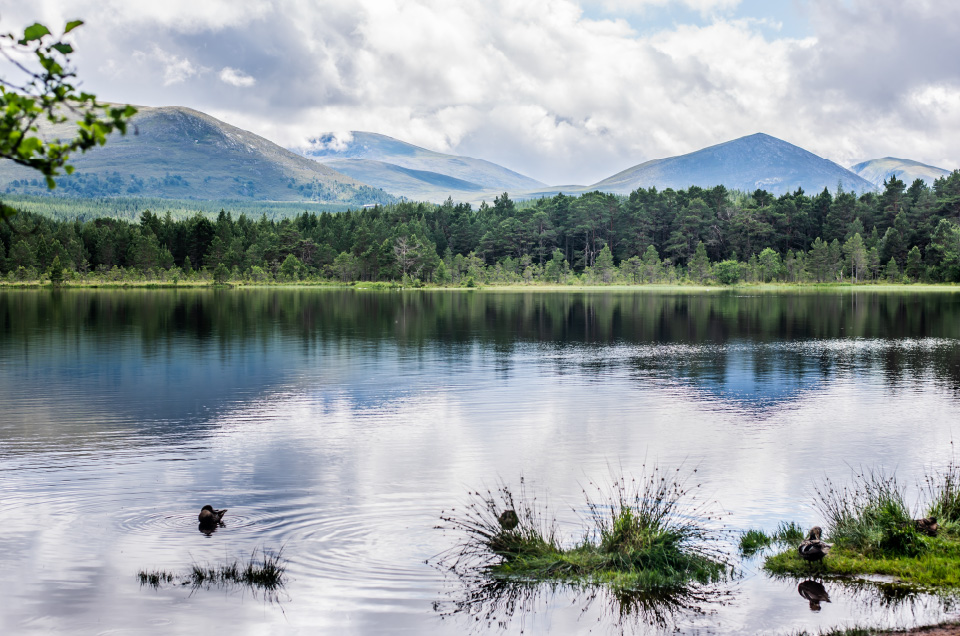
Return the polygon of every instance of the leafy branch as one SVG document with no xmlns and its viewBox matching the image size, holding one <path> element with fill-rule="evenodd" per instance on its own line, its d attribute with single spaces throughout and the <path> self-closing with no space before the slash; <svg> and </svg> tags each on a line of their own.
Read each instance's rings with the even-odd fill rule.
<svg viewBox="0 0 960 636">
<path fill-rule="evenodd" d="M 0 78 L 0 156 L 44 174 L 48 188 L 56 188 L 55 176 L 73 173 L 73 166 L 67 163 L 72 152 L 82 152 L 105 143 L 109 134 L 115 131 L 126 134 L 129 119 L 137 112 L 133 105 L 112 106 L 98 102 L 95 95 L 78 89 L 76 72 L 70 61 L 74 46 L 65 41 L 67 35 L 84 23 L 78 19 L 66 23 L 62 35 L 56 36 L 44 25 L 36 23 L 26 28 L 22 35 L 10 33 L 0 34 L 0 53 L 19 74 L 16 78 Z M 74 118 L 77 125 L 75 136 L 68 139 L 44 140 L 40 135 L 40 123 L 45 121 L 53 125 L 64 123 Z M 0 203 L 0 218 L 7 220 L 17 212 Z"/>
</svg>

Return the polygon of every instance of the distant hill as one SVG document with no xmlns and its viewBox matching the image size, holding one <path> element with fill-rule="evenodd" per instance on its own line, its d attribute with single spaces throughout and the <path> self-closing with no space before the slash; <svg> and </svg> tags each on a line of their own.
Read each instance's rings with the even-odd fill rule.
<svg viewBox="0 0 960 636">
<path fill-rule="evenodd" d="M 73 157 L 76 174 L 59 178 L 56 195 L 89 197 L 134 196 L 203 200 L 305 201 L 354 204 L 387 203 L 397 200 L 392 195 L 287 150 L 262 137 L 225 123 L 203 113 L 184 107 L 140 107 L 127 136 L 113 135 L 106 145 Z M 0 191 L 18 194 L 42 194 L 47 188 L 36 172 L 7 161 L 0 161 Z M 63 125 L 44 131 L 45 136 L 52 138 L 72 135 L 71 126 Z"/>
<path fill-rule="evenodd" d="M 832 192 L 840 182 L 845 190 L 860 192 L 876 190 L 874 184 L 831 161 L 824 159 L 797 146 L 765 134 L 758 133 L 684 155 L 648 161 L 630 168 L 586 188 L 587 191 L 599 190 L 612 193 L 627 194 L 641 187 L 685 189 L 693 185 L 704 187 L 723 185 L 727 188 L 751 192 L 762 189 L 777 195 L 793 192 L 800 188 L 809 193 L 821 191 L 826 187 Z"/>
<path fill-rule="evenodd" d="M 517 192 L 545 188 L 545 184 L 489 161 L 431 151 L 381 134 L 355 131 L 343 136 L 328 133 L 311 140 L 308 146 L 293 150 L 370 185 L 381 188 L 396 195 L 416 200 L 442 201 L 449 197 L 474 200 L 481 193 Z"/>
<path fill-rule="evenodd" d="M 879 187 L 883 187 L 883 182 L 893 176 L 905 182 L 909 187 L 916 179 L 920 179 L 932 186 L 936 179 L 950 175 L 950 171 L 911 160 L 887 157 L 885 158 L 868 160 L 851 166 L 850 170 Z"/>
</svg>

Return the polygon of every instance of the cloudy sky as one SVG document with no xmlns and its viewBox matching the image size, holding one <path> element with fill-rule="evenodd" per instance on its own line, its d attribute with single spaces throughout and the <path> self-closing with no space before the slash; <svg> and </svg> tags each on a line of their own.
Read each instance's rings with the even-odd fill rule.
<svg viewBox="0 0 960 636">
<path fill-rule="evenodd" d="M 6 32 L 39 20 L 51 26 L 79 17 L 87 24 L 76 32 L 76 63 L 85 88 L 111 101 L 151 105 L 183 105 L 201 110 L 289 147 L 326 131 L 364 130 L 382 133 L 435 150 L 485 158 L 551 184 L 591 183 L 644 160 L 684 153 L 755 132 L 767 132 L 845 165 L 869 158 L 888 156 L 911 158 L 950 169 L 960 166 L 960 4 L 952 0 L 547 0 L 43 0 L 0 0 L 0 24 Z"/>
</svg>

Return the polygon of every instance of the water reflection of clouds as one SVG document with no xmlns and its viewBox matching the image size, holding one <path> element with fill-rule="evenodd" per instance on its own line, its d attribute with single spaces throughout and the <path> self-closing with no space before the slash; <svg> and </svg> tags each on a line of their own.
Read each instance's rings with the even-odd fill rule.
<svg viewBox="0 0 960 636">
<path fill-rule="evenodd" d="M 419 339 L 400 343 L 391 328 L 361 337 L 320 325 L 302 331 L 275 329 L 250 339 L 228 334 L 213 347 L 159 332 L 146 352 L 135 329 L 92 344 L 58 334 L 18 366 L 2 368 L 3 503 L 4 531 L 0 563 L 6 571 L 24 570 L 24 580 L 0 584 L 13 605 L 0 612 L 0 628 L 15 632 L 29 609 L 53 632 L 104 620 L 123 627 L 136 617 L 169 613 L 172 633 L 193 633 L 221 621 L 233 632 L 265 630 L 286 619 L 294 630 L 336 633 L 461 633 L 460 625 L 431 623 L 429 606 L 442 588 L 423 561 L 448 546 L 435 528 L 440 511 L 459 502 L 468 489 L 523 475 L 553 501 L 564 528 L 580 527 L 567 502 L 580 502 L 580 484 L 608 477 L 611 463 L 634 471 L 649 458 L 668 465 L 698 464 L 708 494 L 730 511 L 726 521 L 736 528 L 771 528 L 784 519 L 813 524 L 808 485 L 825 474 L 842 478 L 851 464 L 899 466 L 907 483 L 918 466 L 943 463 L 956 413 L 956 340 L 934 338 L 784 341 L 729 337 L 706 344 L 608 341 L 561 343 L 504 329 L 498 336 L 467 330 L 458 342 L 430 329 Z M 293 560 L 288 619 L 229 598 L 198 594 L 188 602 L 172 593 L 129 590 L 123 584 L 137 567 L 189 564 L 285 543 Z M 792 581 L 778 589 L 758 575 L 743 582 L 738 594 L 743 600 L 694 625 L 703 632 L 744 633 L 811 627 L 809 610 Z M 564 592 L 547 601 L 525 625 L 536 631 L 571 635 L 612 619 L 595 601 L 584 615 Z M 209 540 L 196 532 L 196 508 L 205 503 L 231 508 L 227 527 Z M 817 620 L 827 627 L 852 616 L 886 617 L 887 607 L 864 608 L 852 596 L 849 603 L 834 601 Z M 61 565 L 39 573 L 33 566 L 57 560 Z M 15 457 L 8 454 L 11 439 L 21 446 Z M 36 385 L 56 387 L 40 395 Z"/>
</svg>

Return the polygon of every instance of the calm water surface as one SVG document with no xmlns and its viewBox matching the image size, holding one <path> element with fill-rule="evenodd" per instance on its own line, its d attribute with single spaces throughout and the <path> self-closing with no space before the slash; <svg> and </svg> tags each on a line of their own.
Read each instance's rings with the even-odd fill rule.
<svg viewBox="0 0 960 636">
<path fill-rule="evenodd" d="M 529 487 L 547 498 L 572 540 L 576 538 L 583 483 L 608 480 L 611 469 L 637 474 L 644 462 L 695 467 L 706 492 L 722 504 L 729 527 L 773 529 L 783 519 L 809 526 L 820 521 L 810 504 L 813 485 L 826 474 L 843 481 L 854 465 L 893 467 L 906 482 L 949 461 L 960 401 L 960 293 L 799 293 L 765 294 L 412 292 L 408 293 L 285 289 L 236 291 L 0 291 L 0 633 L 183 634 L 215 630 L 231 633 L 392 634 L 651 632 L 674 628 L 686 633 L 785 633 L 857 623 L 911 625 L 934 622 L 953 614 L 953 600 L 877 587 L 825 582 L 833 600 L 814 613 L 796 591 L 797 580 L 772 580 L 752 560 L 742 564 L 743 576 L 699 609 L 633 607 L 608 594 L 562 588 L 477 589 L 435 565 L 435 556 L 456 544 L 456 537 L 437 528 L 441 512 L 463 504 L 467 490 L 525 478 Z M 193 563 L 215 563 L 281 547 L 289 562 L 289 583 L 275 599 L 236 589 L 142 588 L 135 575 L 141 569 L 183 570 Z M 229 509 L 226 526 L 209 537 L 197 531 L 196 513 L 206 503 Z"/>
</svg>

